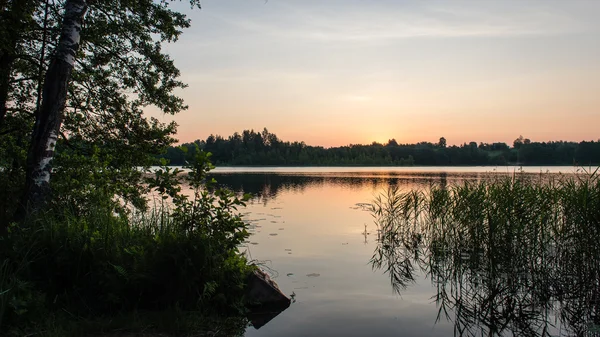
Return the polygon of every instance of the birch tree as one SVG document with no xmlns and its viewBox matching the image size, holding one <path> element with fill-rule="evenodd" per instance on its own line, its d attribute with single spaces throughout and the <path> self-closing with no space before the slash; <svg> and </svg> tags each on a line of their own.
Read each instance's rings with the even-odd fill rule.
<svg viewBox="0 0 600 337">
<path fill-rule="evenodd" d="M 23 198 L 14 198 L 14 193 L 0 193 L 0 227 L 12 210 L 20 204 L 21 210 L 37 208 L 47 202 L 66 202 L 84 209 L 91 190 L 104 189 L 104 193 L 142 205 L 144 189 L 138 167 L 151 165 L 156 155 L 175 141 L 176 123 L 165 124 L 144 115 L 144 109 L 151 105 L 171 115 L 187 108 L 174 90 L 186 87 L 178 78 L 180 74 L 172 59 L 162 51 L 163 44 L 174 42 L 190 23 L 186 16 L 173 8 L 173 3 L 181 1 L 126 0 L 80 1 L 62 0 L 15 0 L 0 2 L 4 14 L 13 4 L 31 1 L 35 7 L 22 15 L 23 26 L 16 43 L 16 57 L 7 71 L 8 80 L 0 79 L 8 88 L 7 98 L 3 104 L 6 114 L 0 129 L 0 189 L 21 191 Z M 82 3 L 87 11 L 77 13 L 86 16 L 72 16 Z M 66 28 L 79 34 L 79 40 L 66 33 Z M 199 0 L 190 0 L 190 7 L 199 7 Z M 0 40 L 7 37 L 0 32 Z M 47 198 L 52 189 L 52 199 Z"/>
<path fill-rule="evenodd" d="M 58 45 L 47 72 L 43 88 L 42 105 L 37 114 L 27 161 L 25 189 L 22 204 L 26 212 L 42 208 L 49 190 L 50 176 L 52 168 L 50 163 L 54 157 L 54 152 L 61 125 L 64 118 L 63 114 L 66 102 L 69 82 L 79 48 L 83 19 L 88 7 L 85 0 L 66 0 L 61 36 Z"/>
</svg>

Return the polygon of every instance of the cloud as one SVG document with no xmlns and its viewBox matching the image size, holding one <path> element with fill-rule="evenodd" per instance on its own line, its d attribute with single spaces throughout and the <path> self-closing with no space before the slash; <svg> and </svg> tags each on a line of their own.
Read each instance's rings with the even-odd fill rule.
<svg viewBox="0 0 600 337">
<path fill-rule="evenodd" d="M 445 2 L 431 2 L 431 5 L 406 8 L 399 6 L 378 6 L 369 4 L 348 2 L 344 5 L 327 2 L 330 6 L 319 6 L 315 8 L 305 5 L 301 7 L 279 4 L 273 8 L 261 11 L 258 15 L 250 16 L 235 12 L 230 15 L 220 14 L 212 14 L 221 21 L 246 32 L 253 32 L 276 38 L 325 42 L 336 42 L 385 41 L 413 38 L 506 37 L 563 34 L 580 32 L 590 28 L 586 23 L 554 6 L 546 7 L 541 2 L 534 6 L 519 1 L 518 5 L 508 2 L 501 5 L 484 2 L 469 2 L 470 5 L 452 6 Z"/>
<path fill-rule="evenodd" d="M 266 82 L 289 83 L 315 81 L 319 80 L 322 75 L 313 72 L 305 71 L 284 70 L 270 69 L 251 69 L 240 67 L 231 69 L 215 69 L 207 71 L 190 71 L 183 75 L 186 81 L 192 83 L 200 82 L 213 83 L 257 83 Z"/>
</svg>

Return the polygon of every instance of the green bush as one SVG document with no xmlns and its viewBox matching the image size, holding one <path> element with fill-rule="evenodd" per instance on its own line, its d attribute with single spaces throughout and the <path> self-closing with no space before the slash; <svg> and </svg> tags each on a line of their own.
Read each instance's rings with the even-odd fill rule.
<svg viewBox="0 0 600 337">
<path fill-rule="evenodd" d="M 245 278 L 252 268 L 237 248 L 248 237 L 247 226 L 237 212 L 237 207 L 244 206 L 248 196 L 240 198 L 230 191 L 215 187 L 215 181 L 206 177 L 211 167 L 208 154 L 198 152 L 187 173 L 167 168 L 154 172 L 148 180 L 148 187 L 158 192 L 158 201 L 150 211 L 124 207 L 112 195 L 96 190 L 87 195 L 85 212 L 61 204 L 31 218 L 21 227 L 12 226 L 9 234 L 2 238 L 0 266 L 0 327 L 34 325 L 45 312 L 68 312 L 76 317 L 83 317 L 141 310 L 164 310 L 169 308 L 206 314 L 239 315 L 243 312 Z"/>
</svg>

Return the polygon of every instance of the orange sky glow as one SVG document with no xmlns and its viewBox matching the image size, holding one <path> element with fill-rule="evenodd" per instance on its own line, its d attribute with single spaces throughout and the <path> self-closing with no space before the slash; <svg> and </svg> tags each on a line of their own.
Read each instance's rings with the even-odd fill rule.
<svg viewBox="0 0 600 337">
<path fill-rule="evenodd" d="M 186 6 L 176 7 L 190 16 L 192 27 L 185 31 L 178 42 L 165 47 L 181 71 L 181 79 L 190 86 L 179 92 L 190 108 L 172 118 L 148 108 L 148 113 L 166 122 L 174 119 L 179 125 L 177 137 L 182 143 L 204 138 L 211 134 L 227 136 L 245 129 L 261 130 L 266 127 L 281 139 L 328 147 L 362 143 L 381 142 L 394 138 L 400 143 L 435 142 L 443 135 L 451 145 L 466 142 L 511 142 L 520 135 L 535 141 L 566 140 L 600 140 L 600 20 L 600 1 L 391 1 L 324 1 L 204 0 L 202 10 L 191 11 Z"/>
</svg>

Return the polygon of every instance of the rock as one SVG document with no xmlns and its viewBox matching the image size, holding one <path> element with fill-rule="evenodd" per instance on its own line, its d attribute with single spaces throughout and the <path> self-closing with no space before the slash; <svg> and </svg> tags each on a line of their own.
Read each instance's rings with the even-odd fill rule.
<svg viewBox="0 0 600 337">
<path fill-rule="evenodd" d="M 246 286 L 247 291 L 246 291 L 248 302 L 251 306 L 274 305 L 289 306 L 291 301 L 287 296 L 282 293 L 278 286 L 264 271 L 258 269 L 249 275 Z"/>
<path fill-rule="evenodd" d="M 290 306 L 291 302 L 290 298 L 283 294 L 276 283 L 262 270 L 258 269 L 248 276 L 246 287 L 246 294 L 248 301 L 248 310 L 249 308 L 248 318 L 257 330 Z"/>
</svg>

